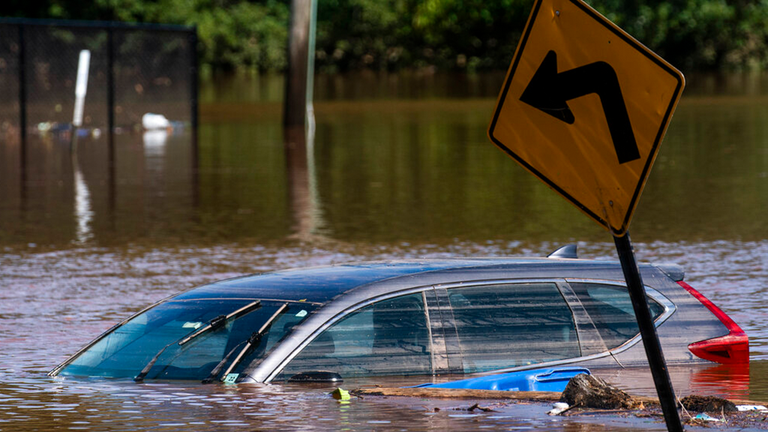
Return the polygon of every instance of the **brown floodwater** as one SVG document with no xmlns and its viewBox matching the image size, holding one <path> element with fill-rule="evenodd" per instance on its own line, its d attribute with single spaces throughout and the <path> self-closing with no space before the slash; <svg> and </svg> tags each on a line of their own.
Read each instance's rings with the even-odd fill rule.
<svg viewBox="0 0 768 432">
<path fill-rule="evenodd" d="M 0 137 L 0 366 L 0 430 L 251 430 L 255 429 L 360 430 L 528 429 L 551 430 L 665 430 L 664 424 L 653 420 L 598 420 L 548 417 L 546 405 L 488 403 L 493 412 L 469 412 L 470 401 L 402 400 L 370 398 L 339 402 L 327 395 L 331 388 L 276 385 L 216 385 L 53 379 L 45 373 L 107 328 L 151 303 L 183 289 L 222 278 L 274 269 L 402 257 L 491 256 L 542 256 L 565 243 L 578 243 L 583 258 L 615 257 L 611 236 L 509 159 L 486 139 L 486 130 L 503 75 L 364 74 L 353 76 L 321 76 L 316 80 L 316 130 L 307 154 L 285 151 L 285 141 L 298 142 L 301 138 L 284 134 L 280 124 L 283 79 L 275 76 L 212 77 L 201 85 L 201 124 L 196 148 L 188 129 L 168 135 L 126 133 L 116 136 L 112 161 L 105 136 L 80 138 L 76 158 L 71 158 L 67 136 L 31 134 L 23 169 L 17 133 L 7 129 Z M 672 381 L 679 396 L 695 393 L 768 401 L 768 125 L 768 74 L 688 75 L 688 87 L 672 121 L 630 228 L 639 260 L 676 262 L 686 268 L 686 280 L 726 311 L 750 335 L 750 368 L 719 367 L 672 368 Z M 655 389 L 646 370 L 601 371 L 601 376 L 635 394 L 652 395 Z M 407 381 L 344 382 L 345 388 L 365 384 L 405 385 Z"/>
</svg>

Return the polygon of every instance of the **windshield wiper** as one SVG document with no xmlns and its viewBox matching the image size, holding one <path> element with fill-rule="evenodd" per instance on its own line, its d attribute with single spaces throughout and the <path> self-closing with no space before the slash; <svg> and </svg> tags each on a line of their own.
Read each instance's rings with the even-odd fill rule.
<svg viewBox="0 0 768 432">
<path fill-rule="evenodd" d="M 214 318 L 204 327 L 178 340 L 171 342 L 163 347 L 145 366 L 141 371 L 134 379 L 135 382 L 141 382 L 145 377 L 165 350 L 176 343 L 181 346 L 187 343 L 201 335 L 211 330 L 215 330 L 225 325 L 227 321 L 233 317 L 239 316 L 249 312 L 260 306 L 261 302 L 259 299 L 249 304 L 226 315 L 220 315 Z"/>
<path fill-rule="evenodd" d="M 243 348 L 238 355 L 225 372 L 223 376 L 226 378 L 242 359 L 247 352 L 254 346 L 258 345 L 264 333 L 278 317 L 288 309 L 288 303 L 285 303 L 266 321 L 258 331 L 251 334 Z M 210 383 L 217 377 L 221 369 L 234 351 L 242 345 L 242 342 L 234 348 L 219 362 L 206 379 L 203 380 L 203 383 Z"/>
<path fill-rule="evenodd" d="M 247 313 L 260 306 L 260 300 L 257 300 L 227 315 L 221 315 L 211 320 L 211 322 L 206 326 L 200 329 L 178 342 L 181 347 L 195 338 L 207 332 L 212 329 L 216 329 L 222 326 L 230 319 Z"/>
<path fill-rule="evenodd" d="M 207 384 L 213 382 L 223 367 L 234 352 L 247 342 L 251 342 L 251 341 L 258 332 L 254 332 L 248 339 L 241 342 L 228 352 L 224 358 L 217 364 L 208 376 L 204 379 L 202 381 L 203 384 Z"/>
</svg>

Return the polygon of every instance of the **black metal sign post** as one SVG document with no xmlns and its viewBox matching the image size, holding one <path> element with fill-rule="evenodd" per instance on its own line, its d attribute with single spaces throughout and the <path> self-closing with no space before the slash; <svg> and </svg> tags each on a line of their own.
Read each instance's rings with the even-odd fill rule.
<svg viewBox="0 0 768 432">
<path fill-rule="evenodd" d="M 685 85 L 683 74 L 591 7 L 583 0 L 535 0 L 529 19 L 511 63 L 487 135 L 494 144 L 579 209 L 613 234 L 616 246 L 668 430 L 682 431 L 674 392 L 647 302 L 644 286 L 636 263 L 628 233 L 628 227 L 672 115 Z M 568 105 L 574 99 L 580 99 L 578 104 Z M 606 129 L 595 124 L 607 124 Z"/>
<path fill-rule="evenodd" d="M 677 402 L 662 350 L 650 312 L 644 286 L 635 258 L 628 231 L 624 236 L 614 236 L 614 240 L 621 264 L 634 310 L 652 375 L 668 431 L 684 431 L 677 409 Z"/>
</svg>

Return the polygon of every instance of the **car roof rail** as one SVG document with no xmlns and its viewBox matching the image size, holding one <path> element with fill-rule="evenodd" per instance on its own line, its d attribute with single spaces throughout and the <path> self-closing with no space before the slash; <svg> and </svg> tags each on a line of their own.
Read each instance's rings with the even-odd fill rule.
<svg viewBox="0 0 768 432">
<path fill-rule="evenodd" d="M 570 244 L 561 247 L 556 250 L 547 256 L 547 258 L 562 259 L 578 259 L 577 250 L 578 247 L 577 244 Z"/>
</svg>

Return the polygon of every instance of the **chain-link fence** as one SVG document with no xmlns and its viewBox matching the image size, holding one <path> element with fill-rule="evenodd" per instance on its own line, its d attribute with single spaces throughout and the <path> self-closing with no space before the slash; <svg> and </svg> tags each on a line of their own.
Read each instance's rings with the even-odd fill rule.
<svg viewBox="0 0 768 432">
<path fill-rule="evenodd" d="M 73 118 L 79 52 L 89 49 L 91 57 L 82 128 L 98 133 L 137 130 L 142 127 L 142 117 L 147 113 L 161 114 L 170 121 L 170 128 L 197 127 L 197 33 L 194 27 L 120 23 L 36 20 L 0 18 L 0 132 L 0 136 L 19 136 L 23 142 L 27 134 L 41 134 L 70 129 Z"/>
</svg>

